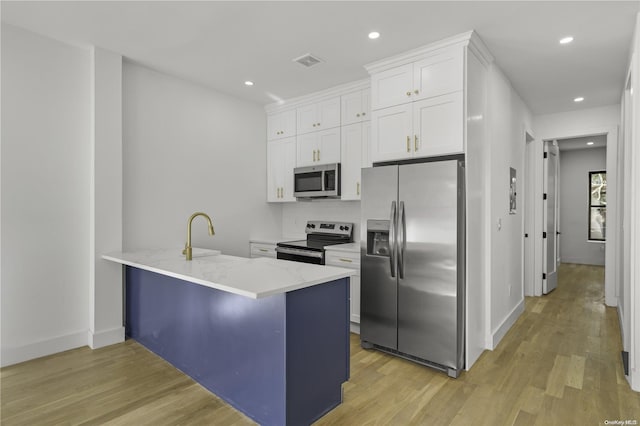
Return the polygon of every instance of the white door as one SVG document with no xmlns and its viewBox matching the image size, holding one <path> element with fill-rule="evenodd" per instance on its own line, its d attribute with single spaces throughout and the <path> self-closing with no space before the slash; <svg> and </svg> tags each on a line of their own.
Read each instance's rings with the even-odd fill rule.
<svg viewBox="0 0 640 426">
<path fill-rule="evenodd" d="M 371 80 L 372 99 L 371 100 L 371 109 L 376 110 L 413 101 L 413 64 L 408 64 L 402 66 L 383 71 L 372 75 Z"/>
<path fill-rule="evenodd" d="M 446 49 L 413 64 L 413 91 L 412 100 L 424 99 L 463 90 L 464 79 L 463 62 L 463 47 L 456 46 L 452 48 Z"/>
<path fill-rule="evenodd" d="M 557 192 L 558 159 L 558 149 L 555 141 L 545 141 L 545 150 L 546 156 L 544 160 L 544 193 L 547 197 L 543 199 L 544 207 L 543 246 L 543 293 L 547 294 L 557 287 L 557 211 L 558 207 Z"/>
<path fill-rule="evenodd" d="M 335 128 L 318 132 L 316 159 L 317 164 L 340 163 L 341 149 L 340 136 L 341 130 L 339 126 Z"/>
<path fill-rule="evenodd" d="M 341 101 L 339 96 L 326 101 L 320 102 L 317 107 L 317 130 L 325 130 L 340 126 L 341 122 Z"/>
<path fill-rule="evenodd" d="M 362 159 L 362 124 L 356 123 L 348 126 L 342 126 L 341 155 L 341 200 L 360 200 L 360 190 Z"/>
<path fill-rule="evenodd" d="M 313 133 L 308 133 L 297 136 L 297 159 L 296 163 L 297 167 L 309 166 L 317 164 L 317 155 L 318 135 L 318 131 Z"/>
</svg>

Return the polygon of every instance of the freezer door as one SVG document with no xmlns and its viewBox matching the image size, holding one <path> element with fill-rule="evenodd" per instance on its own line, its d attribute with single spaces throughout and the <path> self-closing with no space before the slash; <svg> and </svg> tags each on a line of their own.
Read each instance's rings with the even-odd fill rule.
<svg viewBox="0 0 640 426">
<path fill-rule="evenodd" d="M 398 256 L 403 261 L 399 266 L 398 297 L 398 350 L 453 369 L 459 369 L 458 342 L 459 325 L 458 284 L 458 219 L 459 215 L 458 160 L 405 165 L 399 168 L 399 214 L 398 237 L 400 246 Z"/>
<path fill-rule="evenodd" d="M 375 344 L 394 349 L 397 347 L 397 275 L 395 238 L 396 232 L 398 177 L 398 166 L 379 167 L 362 169 L 361 206 L 361 337 L 362 343 Z"/>
</svg>

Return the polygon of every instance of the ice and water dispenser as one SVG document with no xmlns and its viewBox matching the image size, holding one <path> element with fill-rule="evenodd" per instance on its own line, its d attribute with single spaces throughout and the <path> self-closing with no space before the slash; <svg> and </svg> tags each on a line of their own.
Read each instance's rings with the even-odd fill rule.
<svg viewBox="0 0 640 426">
<path fill-rule="evenodd" d="M 390 220 L 373 220 L 369 219 L 367 222 L 367 246 L 366 253 L 369 255 L 389 257 L 391 253 L 389 242 Z"/>
</svg>

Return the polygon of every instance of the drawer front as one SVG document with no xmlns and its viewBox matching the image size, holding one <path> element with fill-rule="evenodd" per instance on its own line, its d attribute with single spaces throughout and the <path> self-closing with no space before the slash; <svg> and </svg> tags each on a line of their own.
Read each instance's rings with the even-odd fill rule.
<svg viewBox="0 0 640 426">
<path fill-rule="evenodd" d="M 355 253 L 334 251 L 326 250 L 326 265 L 342 267 L 346 268 L 360 270 L 360 253 Z"/>
<path fill-rule="evenodd" d="M 259 257 L 265 257 L 276 258 L 276 252 L 275 250 L 276 246 L 267 244 L 255 243 L 250 243 L 250 254 L 252 258 Z"/>
</svg>

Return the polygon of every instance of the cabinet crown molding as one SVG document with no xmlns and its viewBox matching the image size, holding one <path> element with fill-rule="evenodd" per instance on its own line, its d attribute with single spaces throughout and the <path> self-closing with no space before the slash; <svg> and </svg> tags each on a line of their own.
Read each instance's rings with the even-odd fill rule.
<svg viewBox="0 0 640 426">
<path fill-rule="evenodd" d="M 328 99 L 347 94 L 354 91 L 368 89 L 370 86 L 370 78 L 364 79 L 332 87 L 331 88 L 279 102 L 266 105 L 264 108 L 267 114 L 272 114 L 320 102 Z"/>
<path fill-rule="evenodd" d="M 421 59 L 424 57 L 436 52 L 440 49 L 455 46 L 469 46 L 470 48 L 483 63 L 486 66 L 495 60 L 475 31 L 472 30 L 467 32 L 450 37 L 406 52 L 365 65 L 365 69 L 372 74 L 403 65 L 409 64 Z"/>
</svg>

